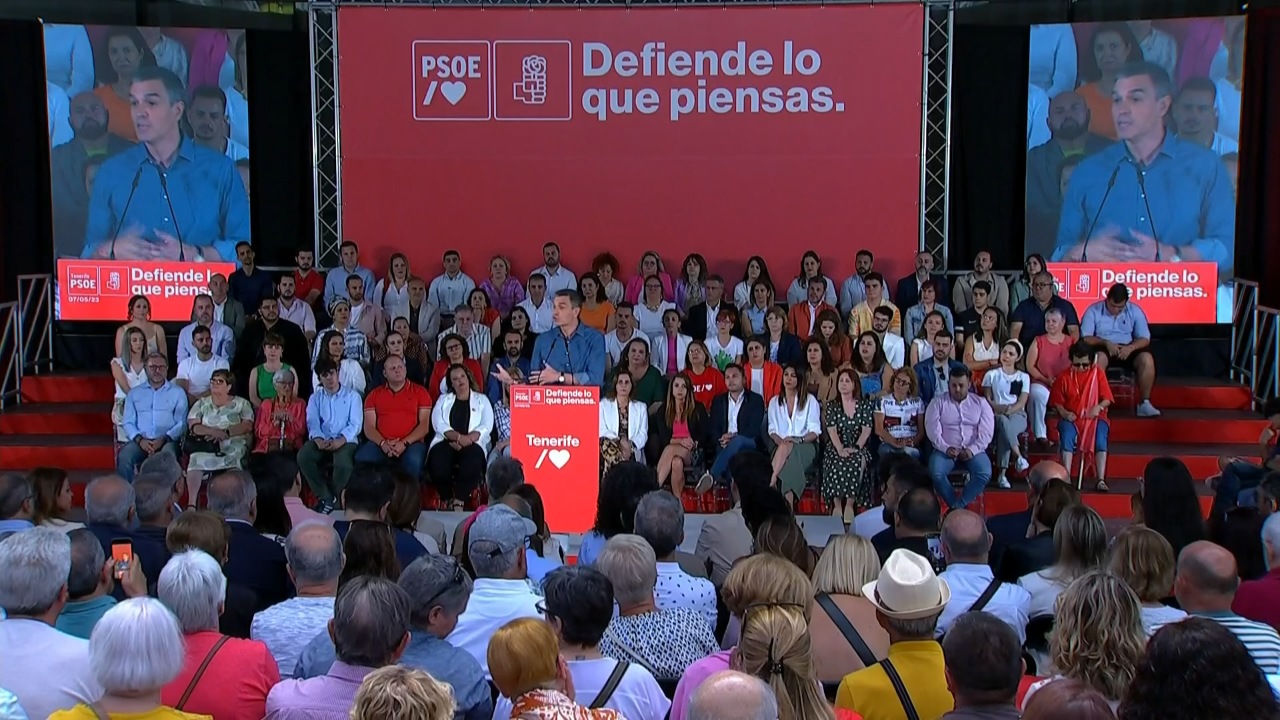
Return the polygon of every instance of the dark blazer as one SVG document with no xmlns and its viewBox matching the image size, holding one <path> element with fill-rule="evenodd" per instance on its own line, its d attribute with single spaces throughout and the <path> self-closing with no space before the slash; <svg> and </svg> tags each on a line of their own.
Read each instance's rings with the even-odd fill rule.
<svg viewBox="0 0 1280 720">
<path fill-rule="evenodd" d="M 1021 577 L 1048 567 L 1054 563 L 1054 547 L 1052 530 L 1012 544 L 1005 549 L 995 576 L 1006 582 L 1015 582 Z"/>
<path fill-rule="evenodd" d="M 797 336 L 789 332 L 784 331 L 780 338 L 776 363 L 783 368 L 794 364 L 801 363 L 803 359 L 803 353 L 800 340 Z M 770 341 L 768 334 L 759 337 L 768 352 Z M 769 358 L 766 353 L 766 361 Z"/>
<path fill-rule="evenodd" d="M 269 331 L 260 319 L 249 323 L 237 337 L 237 348 L 231 366 L 237 380 L 237 394 L 248 399 L 248 383 L 251 370 L 265 361 L 262 343 L 268 332 L 273 332 L 281 336 L 284 341 L 282 360 L 293 368 L 298 377 L 297 395 L 305 399 L 310 397 L 312 372 L 311 353 L 304 332 L 298 325 L 286 320 L 278 320 Z"/>
<path fill-rule="evenodd" d="M 132 545 L 134 554 L 141 563 L 148 587 L 154 587 L 158 581 L 158 576 L 170 557 L 168 550 L 163 542 L 159 542 L 152 536 L 119 526 L 91 523 L 86 526 L 100 542 L 108 559 L 112 556 L 111 544 L 114 539 L 127 539 Z M 116 582 L 112 595 L 121 602 L 126 599 L 122 585 Z"/>
<path fill-rule="evenodd" d="M 294 596 L 294 589 L 287 573 L 287 564 L 283 548 L 275 541 L 262 535 L 248 523 L 229 519 L 228 524 L 231 529 L 228 561 L 223 570 L 229 582 L 243 586 L 257 594 L 255 610 L 260 611 Z"/>
<path fill-rule="evenodd" d="M 708 304 L 704 301 L 691 307 L 682 322 L 680 332 L 693 338 L 705 342 L 707 338 L 707 322 Z M 741 329 L 737 318 L 738 312 L 731 302 L 727 302 L 723 297 L 717 312 L 722 309 L 732 309 L 735 314 L 735 321 L 733 325 L 732 336 L 741 338 Z"/>
<path fill-rule="evenodd" d="M 1032 520 L 1032 510 L 1029 508 L 1020 512 L 1008 513 L 989 517 L 986 522 L 988 531 L 992 537 L 992 543 L 989 555 L 989 563 L 993 571 L 997 570 L 1003 555 L 1007 548 L 1026 539 L 1027 530 Z"/>
<path fill-rule="evenodd" d="M 665 407 L 649 417 L 649 438 L 646 444 L 646 454 L 655 466 L 663 450 L 672 442 L 672 428 L 667 425 Z M 695 401 L 694 409 L 688 420 L 690 436 L 704 451 L 710 444 L 710 423 L 707 411 L 701 404 Z"/>
<path fill-rule="evenodd" d="M 919 395 L 926 408 L 931 401 L 938 393 L 947 391 L 946 387 L 939 388 L 937 378 L 933 368 L 933 359 L 931 358 L 913 366 L 919 386 Z M 966 367 L 962 362 L 955 360 L 948 360 L 948 373 L 951 369 Z"/>
<path fill-rule="evenodd" d="M 238 344 L 246 326 L 246 317 L 244 308 L 241 303 L 234 298 L 228 296 L 224 304 L 224 313 L 222 323 L 232 329 L 233 335 Z M 194 309 L 193 309 L 190 320 L 195 323 Z M 257 313 L 257 308 L 254 308 L 254 312 Z"/>
<path fill-rule="evenodd" d="M 228 582 L 226 590 L 226 596 L 223 611 L 219 618 L 219 632 L 234 638 L 250 639 L 251 623 L 256 611 L 257 597 L 253 591 L 238 584 Z"/>
<path fill-rule="evenodd" d="M 766 417 L 766 408 L 763 398 L 747 388 L 744 392 L 742 404 L 738 412 L 737 423 L 739 435 L 751 438 L 759 445 L 765 425 Z M 727 391 L 716 396 L 712 400 L 709 415 L 709 442 L 707 448 L 707 459 L 711 461 L 720 449 L 719 440 L 729 430 L 729 399 Z"/>
<path fill-rule="evenodd" d="M 918 284 L 913 273 L 898 280 L 895 293 L 890 300 L 905 314 L 908 309 L 920 302 Z M 951 296 L 946 275 L 935 273 L 929 277 L 939 286 L 936 303 L 949 307 L 951 306 Z"/>
</svg>

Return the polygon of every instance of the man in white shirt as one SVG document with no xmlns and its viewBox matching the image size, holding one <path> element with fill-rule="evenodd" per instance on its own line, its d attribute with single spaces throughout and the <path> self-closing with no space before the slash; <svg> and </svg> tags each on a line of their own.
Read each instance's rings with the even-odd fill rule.
<svg viewBox="0 0 1280 720">
<path fill-rule="evenodd" d="M 212 354 L 212 335 L 209 327 L 197 326 L 191 332 L 190 341 L 195 352 L 179 362 L 176 374 L 175 383 L 187 393 L 189 405 L 193 406 L 197 400 L 209 394 L 209 385 L 212 372 L 218 369 L 229 369 L 228 359 Z"/>
<path fill-rule="evenodd" d="M 1218 124 L 1217 99 L 1217 87 L 1213 81 L 1202 77 L 1196 77 L 1186 80 L 1171 110 L 1178 130 L 1177 137 L 1196 143 L 1211 150 L 1220 156 L 1232 153 L 1238 153 L 1238 143 L 1215 130 Z"/>
<path fill-rule="evenodd" d="M 358 247 L 353 241 L 348 240 L 341 243 L 340 248 L 341 266 L 329 271 L 325 278 L 324 297 L 324 304 L 327 308 L 337 296 L 350 300 L 348 292 L 347 280 L 350 275 L 358 275 L 364 282 L 364 287 L 367 292 L 371 292 L 375 285 L 375 280 L 373 272 L 359 264 Z"/>
<path fill-rule="evenodd" d="M 448 319 L 451 309 L 467 304 L 470 292 L 476 288 L 474 280 L 461 271 L 460 254 L 455 250 L 446 250 L 443 256 L 444 273 L 434 278 L 429 285 L 428 298 Z"/>
<path fill-rule="evenodd" d="M 279 296 L 278 301 L 280 318 L 292 322 L 301 328 L 309 343 L 313 343 L 316 335 L 316 327 L 314 313 L 309 304 L 295 297 L 296 283 L 292 274 L 283 274 L 278 281 Z"/>
<path fill-rule="evenodd" d="M 192 95 L 190 107 L 187 112 L 187 118 L 192 130 L 195 143 L 211 149 L 218 153 L 223 154 L 233 161 L 249 158 L 249 149 L 229 137 L 229 130 L 226 114 L 226 95 L 220 88 L 206 86 L 195 89 Z"/>
<path fill-rule="evenodd" d="M 408 281 L 409 301 L 406 319 L 412 332 L 416 333 L 428 348 L 435 344 L 439 333 L 441 319 L 439 309 L 427 299 L 427 286 L 423 280 L 415 276 Z"/>
<path fill-rule="evenodd" d="M 319 522 L 312 522 L 293 528 L 284 544 L 288 573 L 296 588 L 296 596 L 254 614 L 251 625 L 251 639 L 263 642 L 277 662 L 281 679 L 292 678 L 302 650 L 313 637 L 326 630 L 333 613 L 338 581 L 345 559 L 342 540 L 332 525 Z"/>
<path fill-rule="evenodd" d="M 103 693 L 91 670 L 88 641 L 55 630 L 56 619 L 68 600 L 67 584 L 71 568 L 71 541 L 65 533 L 51 528 L 37 527 L 11 536 L 0 543 L 0 606 L 8 618 L 0 622 L 0 681 L 5 689 L 14 694 L 30 718 L 45 718 L 60 710 L 68 710 L 77 705 L 96 703 Z"/>
<path fill-rule="evenodd" d="M 609 367 L 619 364 L 622 351 L 631 340 L 638 338 L 648 340 L 647 336 L 635 327 L 633 310 L 635 305 L 626 301 L 621 301 L 615 311 L 616 326 L 614 331 L 605 335 L 605 346 Z"/>
<path fill-rule="evenodd" d="M 469 305 L 460 304 L 455 307 L 454 318 L 455 324 L 441 332 L 437 350 L 437 357 L 443 357 L 443 339 L 451 334 L 456 334 L 467 340 L 469 356 L 479 362 L 482 372 L 487 372 L 492 348 L 492 339 L 490 329 L 482 324 L 475 322 L 474 311 Z"/>
<path fill-rule="evenodd" d="M 196 327 L 204 327 L 210 331 L 212 345 L 211 350 L 212 354 L 225 360 L 229 363 L 235 352 L 235 339 L 233 329 L 214 319 L 215 305 L 212 297 L 207 294 L 200 294 L 193 300 L 193 316 L 195 320 L 180 331 L 177 343 L 177 358 L 180 363 L 187 358 L 197 354 L 193 341 L 193 333 Z"/>
<path fill-rule="evenodd" d="M 703 614 L 714 631 L 717 619 L 715 588 L 709 579 L 692 577 L 682 570 L 676 558 L 677 549 L 684 539 L 684 512 L 680 500 L 669 492 L 659 490 L 649 493 L 642 498 L 635 513 L 635 534 L 645 539 L 653 549 L 657 558 L 657 581 L 654 591 L 655 602 L 660 610 L 684 608 Z"/>
<path fill-rule="evenodd" d="M 165 35 L 159 27 L 151 27 L 139 26 L 138 30 L 154 56 L 156 65 L 168 69 L 174 73 L 185 86 L 188 82 L 189 64 L 187 52 L 181 43 Z"/>
<path fill-rule="evenodd" d="M 976 513 L 960 508 L 948 513 L 941 527 L 942 548 L 947 569 L 938 576 L 946 581 L 952 592 L 952 598 L 938 619 L 935 635 L 940 640 L 959 616 L 970 611 L 984 611 L 1006 622 L 1017 634 L 1019 643 L 1025 642 L 1025 629 L 1030 615 L 1031 594 L 1020 586 L 997 582 L 987 560 L 992 539 L 981 517 Z"/>
<path fill-rule="evenodd" d="M 886 359 L 890 366 L 896 370 L 904 366 L 906 358 L 905 343 L 902 337 L 895 333 L 889 332 L 894 314 L 893 308 L 886 306 L 879 306 L 872 311 L 872 330 L 880 339 Z M 856 346 L 853 352 L 857 352 Z M 858 338 L 854 338 L 855 343 Z"/>
<path fill-rule="evenodd" d="M 557 291 L 565 289 L 577 290 L 577 279 L 573 272 L 560 264 L 560 248 L 555 242 L 548 242 L 543 246 L 544 266 L 534 271 L 530 278 L 531 283 L 533 274 L 540 274 L 544 277 L 546 294 L 553 296 Z"/>
<path fill-rule="evenodd" d="M 874 257 L 870 250 L 860 249 L 855 256 L 855 273 L 841 283 L 838 306 L 842 317 L 847 317 L 853 308 L 866 300 L 866 294 L 864 278 L 873 268 Z M 889 293 L 885 292 L 886 298 Z"/>
<path fill-rule="evenodd" d="M 533 333 L 540 334 L 549 330 L 554 326 L 553 313 L 553 303 L 548 297 L 547 289 L 548 285 L 546 277 L 536 271 L 529 279 L 527 286 L 528 296 L 517 305 L 524 309 L 530 318 L 530 329 Z"/>
<path fill-rule="evenodd" d="M 526 540 L 536 532 L 534 524 L 505 505 L 494 505 L 477 515 L 465 535 L 469 539 L 466 550 L 476 575 L 473 590 L 465 611 L 458 618 L 457 625 L 445 640 L 452 646 L 468 651 L 483 668 L 487 679 L 491 679 L 487 656 L 489 640 L 496 630 L 511 621 L 522 618 L 541 618 L 537 606 L 541 599 L 527 584 Z"/>
</svg>

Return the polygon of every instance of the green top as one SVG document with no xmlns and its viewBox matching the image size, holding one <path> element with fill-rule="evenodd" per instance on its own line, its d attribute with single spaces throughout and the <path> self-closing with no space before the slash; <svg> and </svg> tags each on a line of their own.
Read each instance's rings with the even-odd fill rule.
<svg viewBox="0 0 1280 720">
<path fill-rule="evenodd" d="M 274 385 L 274 371 L 266 370 L 265 363 L 257 367 L 257 391 L 259 398 L 263 400 L 272 399 L 276 398 L 276 391 Z M 292 370 L 290 365 L 286 363 L 282 363 L 281 369 L 286 370 Z"/>
<path fill-rule="evenodd" d="M 644 376 L 638 379 L 633 378 L 633 384 L 632 399 L 650 405 L 665 401 L 666 381 L 662 374 L 654 367 L 650 365 Z M 619 369 L 627 367 L 620 364 L 613 372 L 610 381 L 616 376 Z"/>
</svg>

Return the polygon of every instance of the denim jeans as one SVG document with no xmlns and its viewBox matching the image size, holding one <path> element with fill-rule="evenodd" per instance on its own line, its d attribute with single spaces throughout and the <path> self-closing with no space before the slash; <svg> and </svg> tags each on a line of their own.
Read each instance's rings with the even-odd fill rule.
<svg viewBox="0 0 1280 720">
<path fill-rule="evenodd" d="M 1074 453 L 1077 447 L 1078 431 L 1075 421 L 1059 420 L 1057 425 L 1059 433 L 1059 442 L 1062 452 Z M 1099 453 L 1106 453 L 1108 448 L 1109 424 L 1107 420 L 1099 418 L 1095 426 L 1095 433 L 1094 452 Z"/>
<path fill-rule="evenodd" d="M 944 451 L 936 450 L 929 456 L 928 465 L 936 492 L 950 509 L 963 508 L 980 496 L 991 478 L 992 472 L 991 460 L 985 452 L 980 452 L 966 461 L 962 461 L 948 457 Z M 969 472 L 969 478 L 958 499 L 947 476 L 955 468 L 961 468 Z"/>
<path fill-rule="evenodd" d="M 397 461 L 401 471 L 416 479 L 420 479 L 426 458 L 426 447 L 424 442 L 420 441 L 408 445 Z M 354 457 L 354 462 L 381 465 L 393 462 L 378 445 L 367 440 L 361 444 Z"/>
<path fill-rule="evenodd" d="M 1237 505 L 1253 504 L 1257 503 L 1246 503 L 1240 499 L 1245 497 L 1245 493 L 1252 493 L 1269 471 L 1265 467 L 1242 461 L 1238 461 L 1229 464 L 1224 470 L 1216 487 L 1214 503 L 1214 512 L 1225 513 Z"/>
<path fill-rule="evenodd" d="M 726 476 L 729 463 L 733 456 L 741 451 L 756 448 L 757 444 L 754 439 L 741 435 L 735 435 L 728 444 L 717 452 L 716 458 L 709 471 L 713 478 L 719 482 Z"/>
<path fill-rule="evenodd" d="M 137 442 L 130 441 L 121 447 L 117 457 L 117 464 L 116 471 L 119 476 L 132 484 L 136 472 L 136 468 L 149 457 Z M 166 452 L 178 456 L 178 443 L 170 438 L 165 438 L 165 444 L 155 452 L 162 453 Z"/>
</svg>

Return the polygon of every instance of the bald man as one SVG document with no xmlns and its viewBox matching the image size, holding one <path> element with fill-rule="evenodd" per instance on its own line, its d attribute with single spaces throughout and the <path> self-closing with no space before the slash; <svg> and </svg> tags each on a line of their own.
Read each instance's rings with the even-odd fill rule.
<svg viewBox="0 0 1280 720">
<path fill-rule="evenodd" d="M 162 569 L 169 559 L 169 553 L 163 541 L 138 532 L 134 527 L 136 518 L 136 498 L 133 486 L 121 477 L 113 474 L 99 477 L 90 482 L 85 491 L 86 528 L 98 539 L 107 557 L 112 557 L 112 544 L 118 540 L 127 541 L 146 578 L 148 586 L 154 586 Z M 127 597 L 121 584 L 117 583 L 111 594 L 120 602 Z"/>
<path fill-rule="evenodd" d="M 295 596 L 255 614 L 252 619 L 250 637 L 266 644 L 277 664 L 281 678 L 292 678 L 301 653 L 311 639 L 325 630 L 332 616 L 339 578 L 346 560 L 342 540 L 332 526 L 319 521 L 309 521 L 293 528 L 284 543 L 289 575 L 296 589 Z"/>
<path fill-rule="evenodd" d="M 1175 596 L 1181 608 L 1190 614 L 1209 618 L 1221 624 L 1233 633 L 1243 643 L 1258 666 L 1267 674 L 1280 674 L 1280 635 L 1270 626 L 1243 618 L 1232 611 L 1232 605 L 1239 583 L 1237 565 L 1231 552 L 1220 546 L 1207 541 L 1197 541 L 1185 547 L 1179 556 L 1174 591 Z"/>
<path fill-rule="evenodd" d="M 1020 644 L 1025 640 L 1025 628 L 1029 618 L 1031 599 L 1030 593 L 1018 585 L 998 582 L 988 564 L 988 556 L 992 538 L 980 516 L 969 510 L 952 510 L 942 524 L 941 537 L 946 570 L 938 576 L 946 581 L 952 592 L 952 598 L 943 611 L 937 623 L 936 635 L 940 640 L 958 616 L 973 611 L 984 611 L 1007 623 L 1017 633 Z"/>
<path fill-rule="evenodd" d="M 1027 488 L 1026 492 L 1027 508 L 1022 511 L 989 517 L 987 521 L 987 527 L 992 537 L 992 544 L 989 554 L 990 565 L 993 569 L 998 567 L 1006 548 L 1028 537 L 1033 521 L 1033 508 L 1050 480 L 1057 479 L 1070 482 L 1068 470 L 1061 464 L 1055 461 L 1042 461 L 1031 468 L 1027 477 Z"/>
<path fill-rule="evenodd" d="M 1026 254 L 1039 253 L 1048 256 L 1056 242 L 1057 227 L 1062 207 L 1060 181 L 1063 165 L 1068 157 L 1087 157 L 1111 145 L 1111 141 L 1088 131 L 1090 120 L 1090 111 L 1084 99 L 1074 91 L 1066 91 L 1052 97 L 1045 120 L 1051 135 L 1049 140 L 1029 150 L 1027 154 L 1026 197 Z"/>
<path fill-rule="evenodd" d="M 711 675 L 699 685 L 692 695 L 685 717 L 689 720 L 777 720 L 779 713 L 776 697 L 770 687 L 757 677 L 733 670 L 724 670 Z"/>
<path fill-rule="evenodd" d="M 70 100 L 69 122 L 74 135 L 72 140 L 52 148 L 51 157 L 52 206 L 54 219 L 55 249 L 59 257 L 79 257 L 84 247 L 88 212 L 89 196 L 85 180 L 85 169 L 91 155 L 100 161 L 133 147 L 132 142 L 108 132 L 109 114 L 102 101 L 96 94 L 87 91 L 78 94 Z"/>
</svg>

